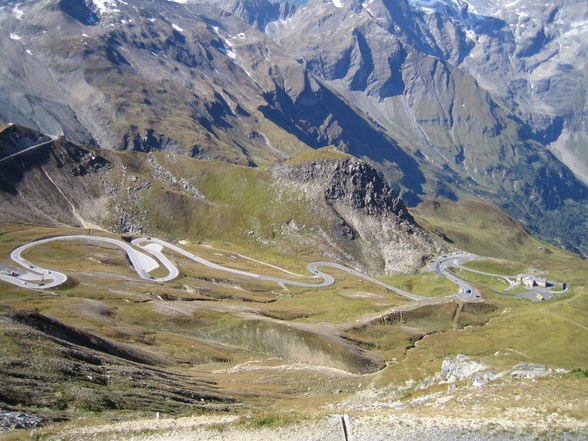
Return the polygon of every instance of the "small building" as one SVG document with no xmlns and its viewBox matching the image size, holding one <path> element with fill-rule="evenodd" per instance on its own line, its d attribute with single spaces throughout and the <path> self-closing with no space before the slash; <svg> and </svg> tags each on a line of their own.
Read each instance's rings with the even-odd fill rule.
<svg viewBox="0 0 588 441">
<path fill-rule="evenodd" d="M 536 278 L 536 285 L 540 287 L 546 287 L 548 286 L 548 282 L 547 278 Z"/>
<path fill-rule="evenodd" d="M 527 274 L 521 274 L 517 276 L 517 283 L 521 284 L 526 287 L 529 288 L 536 286 L 536 279 L 533 275 Z"/>
<path fill-rule="evenodd" d="M 517 282 L 525 287 L 529 288 L 538 287 L 544 287 L 551 286 L 547 278 L 537 277 L 533 275 L 527 274 L 521 274 L 517 276 Z"/>
</svg>

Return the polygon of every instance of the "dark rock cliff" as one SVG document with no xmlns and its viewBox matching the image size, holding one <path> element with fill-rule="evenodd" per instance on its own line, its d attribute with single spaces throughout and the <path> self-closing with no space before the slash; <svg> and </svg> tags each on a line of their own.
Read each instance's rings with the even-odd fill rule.
<svg viewBox="0 0 588 441">
<path fill-rule="evenodd" d="M 0 132 L 0 158 L 6 158 L 8 154 L 23 151 L 22 153 L 0 162 L 0 221 L 57 226 L 62 225 L 93 227 L 108 216 L 106 192 L 109 186 L 108 171 L 111 166 L 110 161 L 95 148 L 84 148 L 59 139 L 30 150 L 25 150 L 47 139 L 41 133 L 15 125 L 13 125 Z"/>
<path fill-rule="evenodd" d="M 411 272 L 420 267 L 429 256 L 439 254 L 445 250 L 445 245 L 438 242 L 418 225 L 408 211 L 403 200 L 394 192 L 369 164 L 353 158 L 309 162 L 300 164 L 276 166 L 272 171 L 277 182 L 294 191 L 306 195 L 311 205 L 322 215 L 330 219 L 330 224 L 326 227 L 327 233 L 354 263 L 373 273 L 387 274 L 398 271 Z"/>
</svg>

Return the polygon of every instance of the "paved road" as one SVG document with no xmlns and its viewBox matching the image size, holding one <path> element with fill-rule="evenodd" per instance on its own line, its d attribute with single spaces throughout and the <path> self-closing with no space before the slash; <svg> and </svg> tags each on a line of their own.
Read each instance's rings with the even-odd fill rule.
<svg viewBox="0 0 588 441">
<path fill-rule="evenodd" d="M 321 267 L 335 268 L 349 273 L 402 295 L 413 300 L 422 300 L 427 298 L 403 290 L 352 269 L 336 263 L 328 262 L 315 262 L 309 265 L 308 269 L 314 276 L 310 276 L 321 280 L 314 282 L 305 282 L 264 275 L 231 268 L 211 262 L 182 248 L 168 242 L 154 238 L 141 238 L 131 241 L 135 248 L 129 244 L 120 240 L 103 237 L 84 235 L 72 235 L 47 238 L 31 242 L 18 247 L 10 254 L 12 260 L 26 268 L 27 272 L 20 271 L 15 275 L 11 275 L 8 269 L 0 270 L 0 280 L 19 286 L 31 289 L 47 289 L 56 287 L 67 281 L 67 276 L 62 273 L 46 269 L 34 264 L 22 257 L 22 253 L 35 246 L 55 241 L 80 241 L 108 243 L 122 248 L 128 256 L 136 272 L 141 278 L 157 282 L 164 282 L 172 280 L 179 275 L 179 269 L 161 252 L 166 249 L 213 269 L 241 276 L 288 285 L 310 288 L 318 288 L 330 286 L 335 282 L 334 277 L 320 270 Z M 169 274 L 160 278 L 148 274 L 160 266 L 160 262 L 167 270 Z"/>
<path fill-rule="evenodd" d="M 104 237 L 84 235 L 70 235 L 53 237 L 34 241 L 18 247 L 9 254 L 13 261 L 26 268 L 26 272 L 20 271 L 16 272 L 5 266 L 0 268 L 0 280 L 19 286 L 31 289 L 47 289 L 56 287 L 68 280 L 65 274 L 37 266 L 22 257 L 23 252 L 35 246 L 55 241 L 80 241 L 106 243 L 117 246 L 125 251 L 134 269 L 141 278 L 156 282 L 165 282 L 175 279 L 179 274 L 178 268 L 162 253 L 165 249 L 213 269 L 255 279 L 274 282 L 279 284 L 310 288 L 320 288 L 333 285 L 335 281 L 334 277 L 320 270 L 323 267 L 338 269 L 383 287 L 407 298 L 418 301 L 430 298 L 408 292 L 340 264 L 325 261 L 310 263 L 308 269 L 318 281 L 314 282 L 305 282 L 276 277 L 235 269 L 211 262 L 182 248 L 168 242 L 155 238 L 141 238 L 133 240 L 130 244 L 120 240 Z M 454 274 L 448 268 L 453 267 L 468 269 L 461 264 L 482 257 L 466 253 L 456 253 L 435 259 L 425 269 L 448 279 L 459 286 L 458 293 L 448 296 L 464 300 L 481 298 L 480 292 L 467 281 Z M 537 299 L 538 289 L 520 294 L 511 294 L 499 293 L 505 295 Z M 169 274 L 162 277 L 156 277 L 149 274 L 162 264 Z M 541 289 L 541 293 L 547 295 L 566 291 L 567 287 L 562 291 L 553 291 L 548 288 Z M 474 271 L 480 273 L 509 279 L 505 276 Z"/>
<path fill-rule="evenodd" d="M 0 279 L 18 286 L 35 289 L 47 289 L 56 287 L 64 283 L 68 279 L 65 274 L 43 268 L 32 263 L 21 256 L 23 252 L 33 247 L 38 245 L 55 241 L 84 241 L 108 243 L 122 248 L 127 254 L 133 266 L 140 277 L 144 279 L 155 280 L 163 282 L 176 278 L 177 274 L 170 278 L 171 274 L 165 277 L 157 278 L 152 277 L 148 273 L 159 267 L 159 263 L 151 257 L 135 249 L 125 242 L 111 238 L 83 235 L 73 235 L 53 237 L 39 240 L 22 245 L 13 250 L 10 255 L 11 259 L 25 268 L 29 272 L 15 276 L 0 273 Z M 41 276 L 41 284 L 34 282 L 39 282 Z"/>
<path fill-rule="evenodd" d="M 459 286 L 459 293 L 455 296 L 462 299 L 476 299 L 481 298 L 480 292 L 465 280 L 459 277 L 449 270 L 449 268 L 459 266 L 463 263 L 471 260 L 480 259 L 480 257 L 469 253 L 454 253 L 436 259 L 429 263 L 429 264 L 425 270 L 435 273 L 451 281 Z"/>
<path fill-rule="evenodd" d="M 334 284 L 335 280 L 332 276 L 319 270 L 318 267 L 329 267 L 339 269 L 384 287 L 406 297 L 416 300 L 422 300 L 426 298 L 402 290 L 398 288 L 339 264 L 328 262 L 316 262 L 312 263 L 308 266 L 308 270 L 317 278 L 321 278 L 323 281 L 314 283 L 295 281 L 288 279 L 263 275 L 245 271 L 233 269 L 225 266 L 214 263 L 174 245 L 159 239 L 148 238 L 150 239 L 141 238 L 143 239 L 135 239 L 132 243 L 136 245 L 142 244 L 146 242 L 160 245 L 201 264 L 213 269 L 256 279 L 270 281 L 281 284 L 287 284 L 293 286 L 312 288 L 317 288 L 326 287 Z M 144 250 L 150 245 L 143 246 Z"/>
<path fill-rule="evenodd" d="M 9 155 L 0 159 L 0 164 L 11 159 L 12 158 L 22 154 L 38 148 L 46 145 L 58 139 L 58 137 L 54 136 L 46 136 L 50 139 L 44 140 L 39 143 L 12 154 Z"/>
<path fill-rule="evenodd" d="M 459 277 L 448 269 L 452 267 L 492 277 L 502 278 L 512 286 L 516 283 L 517 276 L 511 276 L 500 274 L 490 273 L 463 266 L 466 262 L 478 259 L 485 259 L 483 257 L 468 253 L 458 252 L 438 258 L 431 262 L 426 269 L 447 278 L 460 286 L 460 292 L 470 295 L 462 298 L 480 298 L 480 292 L 471 286 L 468 281 Z M 494 292 L 504 296 L 529 299 L 533 301 L 550 300 L 555 295 L 564 293 L 570 288 L 566 285 L 561 283 L 554 283 L 552 287 L 535 287 L 524 292 L 514 294 L 491 289 Z"/>
</svg>

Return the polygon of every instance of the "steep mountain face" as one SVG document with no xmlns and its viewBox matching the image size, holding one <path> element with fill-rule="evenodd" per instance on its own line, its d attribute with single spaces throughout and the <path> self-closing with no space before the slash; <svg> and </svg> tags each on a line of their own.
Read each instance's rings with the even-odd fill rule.
<svg viewBox="0 0 588 441">
<path fill-rule="evenodd" d="M 57 226 L 71 225 L 85 227 L 92 227 L 105 222 L 108 217 L 108 189 L 113 187 L 104 176 L 111 167 L 110 161 L 93 149 L 83 148 L 71 144 L 63 140 L 58 140 L 0 162 L 0 221 Z M 14 125 L 3 129 L 0 133 L 0 159 L 37 144 L 46 138 L 38 132 Z"/>
<path fill-rule="evenodd" d="M 266 33 L 304 63 L 311 72 L 342 97 L 417 161 L 426 178 L 419 183 L 398 179 L 417 196 L 444 197 L 451 199 L 480 197 L 497 203 L 537 232 L 577 250 L 585 247 L 585 235 L 569 225 L 583 225 L 581 212 L 585 210 L 586 188 L 579 180 L 586 179 L 580 170 L 588 163 L 582 143 L 585 120 L 585 66 L 586 44 L 581 39 L 568 44 L 571 35 L 585 33 L 586 6 L 576 2 L 526 7 L 512 2 L 390 1 L 373 0 L 333 2 L 310 1 L 287 19 L 267 24 Z M 389 146 L 381 142 L 372 142 L 366 149 L 361 143 L 330 139 L 334 143 L 356 155 L 370 158 L 379 164 L 388 160 L 402 166 Z M 376 144 L 383 147 L 379 157 L 375 159 Z M 570 64 L 569 60 L 579 58 L 582 62 Z M 404 167 L 405 175 L 411 175 L 410 168 Z M 571 150 L 566 147 L 570 142 L 576 147 Z"/>
<path fill-rule="evenodd" d="M 587 10 L 581 2 L 572 1 L 547 7 L 494 0 L 449 1 L 402 0 L 271 2 L 263 0 L 165 1 L 28 0 L 0 2 L 1 47 L 8 62 L 0 66 L 0 121 L 13 121 L 54 134 L 63 133 L 68 140 L 110 148 L 149 151 L 165 150 L 196 157 L 253 166 L 280 163 L 300 152 L 331 145 L 371 163 L 411 205 L 429 197 L 486 199 L 496 203 L 544 237 L 572 249 L 586 251 L 586 228 L 580 225 L 588 191 L 582 182 L 585 165 L 585 62 L 569 62 L 585 59 L 584 18 Z"/>
<path fill-rule="evenodd" d="M 550 148 L 586 183 L 586 150 L 578 147 L 586 141 L 586 65 L 588 9 L 583 1 L 538 3 L 504 0 L 446 0 L 356 1 L 348 0 L 340 2 L 309 2 L 306 10 L 292 16 L 290 20 L 270 23 L 265 30 L 277 40 L 307 38 L 311 45 L 293 45 L 320 57 L 317 48 L 339 47 L 342 56 L 362 58 L 361 69 L 355 69 L 351 89 L 356 90 L 361 79 L 376 83 L 367 94 L 374 94 L 374 87 L 380 99 L 385 98 L 392 83 L 382 87 L 409 52 L 405 46 L 447 62 L 472 75 L 481 86 L 508 105 L 509 109 L 520 116 L 539 139 Z M 315 35 L 309 36 L 309 30 L 319 22 L 323 29 L 327 28 L 332 14 L 335 20 L 348 23 L 333 46 L 330 30 L 318 43 Z M 390 51 L 392 57 L 382 56 L 382 44 L 375 47 L 374 36 L 385 37 L 393 47 Z M 341 62 L 325 63 L 328 70 L 337 64 L 339 72 L 325 72 L 321 66 L 323 76 L 341 78 Z M 349 43 L 352 39 L 357 40 L 352 51 Z M 397 89 L 403 85 L 396 76 Z M 317 15 L 324 17 L 315 21 L 311 17 Z M 378 54 L 372 61 L 369 54 Z"/>
<path fill-rule="evenodd" d="M 317 207 L 320 212 L 329 214 L 331 221 L 327 229 L 349 256 L 361 255 L 360 261 L 366 265 L 369 271 L 388 274 L 395 272 L 408 272 L 423 265 L 423 258 L 443 252 L 446 248 L 417 226 L 402 200 L 377 174 L 371 166 L 355 159 L 311 162 L 307 164 L 285 165 L 274 168 L 273 175 L 279 183 L 294 191 L 306 194 L 311 205 Z"/>
<path fill-rule="evenodd" d="M 81 147 L 60 139 L 45 144 L 43 134 L 15 125 L 0 130 L 0 223 L 96 228 L 124 233 L 143 234 L 249 243 L 276 248 L 293 255 L 300 255 L 300 249 L 310 245 L 324 256 L 375 274 L 389 274 L 393 272 L 412 272 L 419 268 L 431 257 L 445 251 L 446 247 L 422 229 L 408 212 L 403 202 L 370 165 L 337 152 L 333 157 L 314 156 L 271 168 L 253 168 L 219 163 L 214 161 L 188 160 L 183 156 L 170 153 L 155 155 L 142 152 L 117 152 L 90 147 Z"/>
<path fill-rule="evenodd" d="M 298 141 L 269 122 L 260 120 L 262 116 L 256 109 L 264 102 L 262 88 L 248 73 L 234 63 L 234 47 L 242 43 L 240 20 L 221 17 L 222 11 L 208 7 L 190 7 L 164 1 L 140 2 L 136 5 L 113 1 L 87 2 L 80 0 L 46 1 L 8 2 L 1 16 L 2 28 L 7 37 L 2 39 L 3 52 L 15 62 L 4 64 L 0 72 L 2 87 L 2 119 L 27 125 L 48 133 L 63 134 L 74 143 L 97 143 L 103 147 L 148 151 L 165 149 L 203 158 L 215 158 L 237 163 L 252 165 L 282 160 L 302 147 Z M 261 52 L 253 56 L 263 57 L 264 36 L 252 35 L 252 46 Z"/>
</svg>

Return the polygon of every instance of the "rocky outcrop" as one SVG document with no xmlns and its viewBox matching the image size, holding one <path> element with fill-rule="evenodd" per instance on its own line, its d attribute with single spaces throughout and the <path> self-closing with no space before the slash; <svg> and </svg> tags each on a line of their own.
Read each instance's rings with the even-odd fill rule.
<svg viewBox="0 0 588 441">
<path fill-rule="evenodd" d="M 416 389 L 421 390 L 428 389 L 434 385 L 445 384 L 449 384 L 451 389 L 455 389 L 455 383 L 468 384 L 475 387 L 480 387 L 506 376 L 519 380 L 540 378 L 570 372 L 565 369 L 560 368 L 556 369 L 552 369 L 540 364 L 530 363 L 517 364 L 510 369 L 498 369 L 464 354 L 459 354 L 445 358 L 442 363 L 440 372 L 425 379 L 417 385 Z"/>
<path fill-rule="evenodd" d="M 25 150 L 29 147 L 49 139 L 38 132 L 15 125 L 13 125 L 0 132 L 0 153 L 5 159 L 8 155 L 3 152 L 24 152 L 0 162 L 0 221 L 6 222 L 31 223 L 55 226 L 69 225 L 87 227 L 94 227 L 109 216 L 106 196 L 109 183 L 106 172 L 111 168 L 111 163 L 98 149 L 80 147 L 60 139 L 44 144 L 37 148 Z"/>
<path fill-rule="evenodd" d="M 14 124 L 7 124 L 0 127 L 0 159 L 8 156 L 31 146 L 49 139 L 50 138 L 44 136 L 38 131 Z"/>
<path fill-rule="evenodd" d="M 0 410 L 0 432 L 5 430 L 22 429 L 28 429 L 36 427 L 42 425 L 43 419 L 39 417 L 22 412 L 18 412 L 6 410 Z"/>
<path fill-rule="evenodd" d="M 471 380 L 474 386 L 480 386 L 496 378 L 497 374 L 491 370 L 491 367 L 484 363 L 480 362 L 462 354 L 444 359 L 441 369 L 440 376 L 440 381 L 447 383 L 452 383 L 464 380 Z"/>
<path fill-rule="evenodd" d="M 420 267 L 428 257 L 438 254 L 444 250 L 444 246 L 435 240 L 418 225 L 408 211 L 403 200 L 393 191 L 369 164 L 353 158 L 347 158 L 278 166 L 273 169 L 273 175 L 280 185 L 305 195 L 316 210 L 331 220 L 328 229 L 332 238 L 343 251 L 357 263 L 372 273 L 387 274 L 394 272 L 411 272 Z"/>
</svg>

